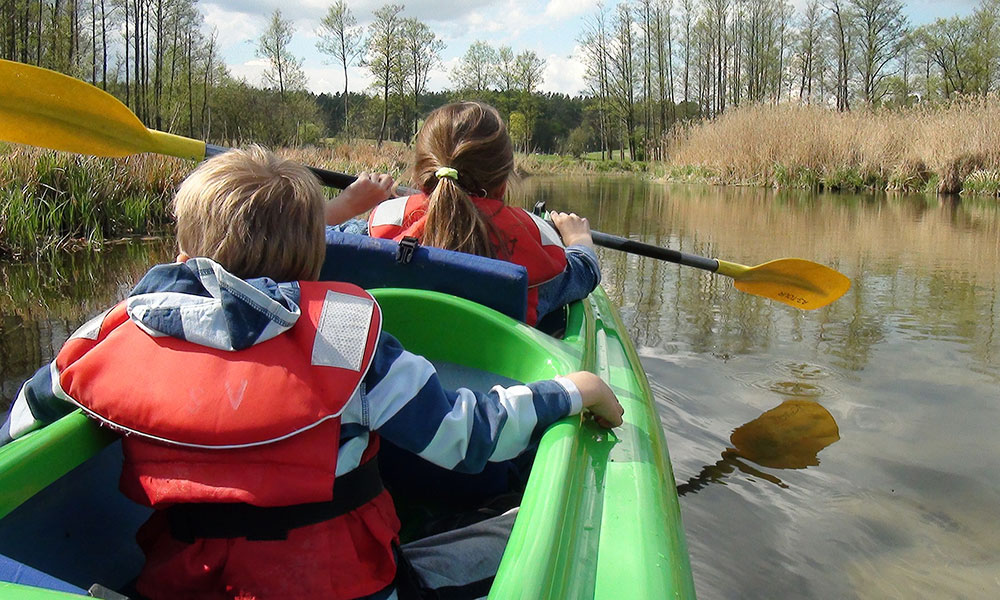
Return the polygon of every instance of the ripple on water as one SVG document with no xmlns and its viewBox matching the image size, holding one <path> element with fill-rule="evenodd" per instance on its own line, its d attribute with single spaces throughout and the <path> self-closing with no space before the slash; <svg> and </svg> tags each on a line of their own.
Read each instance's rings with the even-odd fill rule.
<svg viewBox="0 0 1000 600">
<path fill-rule="evenodd" d="M 743 372 L 732 374 L 733 379 L 755 388 L 770 391 L 785 397 L 805 398 L 814 400 L 820 397 L 833 397 L 839 395 L 837 383 L 830 385 L 820 385 L 817 381 L 838 379 L 838 375 L 833 371 L 821 365 L 807 362 L 786 360 L 772 363 L 767 367 L 765 375 L 775 375 L 762 378 L 762 372 Z"/>
<path fill-rule="evenodd" d="M 804 398 L 817 398 L 824 395 L 825 390 L 821 386 L 799 381 L 773 381 L 765 386 L 770 390 L 785 396 Z"/>
</svg>

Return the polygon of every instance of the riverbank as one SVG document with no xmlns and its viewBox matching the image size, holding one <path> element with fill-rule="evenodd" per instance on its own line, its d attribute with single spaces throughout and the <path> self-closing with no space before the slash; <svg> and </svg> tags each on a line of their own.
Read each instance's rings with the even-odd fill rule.
<svg viewBox="0 0 1000 600">
<path fill-rule="evenodd" d="M 666 178 L 673 181 L 826 190 L 922 192 L 948 194 L 979 194 L 997 196 L 1000 191 L 1000 98 L 977 98 L 953 102 L 949 106 L 869 111 L 861 109 L 845 113 L 812 106 L 754 106 L 733 109 L 713 121 L 696 124 L 679 133 L 671 146 Z"/>
<path fill-rule="evenodd" d="M 5 145 L 0 148 L 0 256 L 17 256 L 35 253 L 45 249 L 80 244 L 99 244 L 108 239 L 160 230 L 170 221 L 168 201 L 173 190 L 183 177 L 185 161 L 160 156 L 144 155 L 112 160 Z"/>
<path fill-rule="evenodd" d="M 139 155 L 118 159 L 97 158 L 43 150 L 24 146 L 0 144 L 0 258 L 25 257 L 52 249 L 76 246 L 98 246 L 108 239 L 161 233 L 169 228 L 172 221 L 169 203 L 177 186 L 194 166 L 193 162 L 156 155 Z M 391 173 L 404 184 L 412 150 L 400 143 L 386 143 L 377 148 L 373 142 L 357 141 L 350 143 L 336 143 L 321 147 L 279 150 L 280 154 L 307 165 L 353 174 L 365 171 Z M 623 173 L 647 172 L 648 164 L 637 162 L 597 161 L 550 155 L 517 154 L 516 171 L 520 177 L 550 174 Z"/>
</svg>

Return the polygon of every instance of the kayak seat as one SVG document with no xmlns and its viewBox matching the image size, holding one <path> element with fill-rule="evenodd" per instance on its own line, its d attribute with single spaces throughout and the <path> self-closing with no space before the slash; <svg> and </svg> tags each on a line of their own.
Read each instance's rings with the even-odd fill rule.
<svg viewBox="0 0 1000 600">
<path fill-rule="evenodd" d="M 396 287 L 427 290 L 445 293 L 466 299 L 488 307 L 522 322 L 526 319 L 528 282 L 526 269 L 522 266 L 499 260 L 458 252 L 423 246 L 408 248 L 394 241 L 347 233 L 328 227 L 326 231 L 326 257 L 319 277 L 320 281 L 341 281 L 353 283 L 365 289 Z M 396 259 L 401 253 L 403 260 Z"/>
</svg>

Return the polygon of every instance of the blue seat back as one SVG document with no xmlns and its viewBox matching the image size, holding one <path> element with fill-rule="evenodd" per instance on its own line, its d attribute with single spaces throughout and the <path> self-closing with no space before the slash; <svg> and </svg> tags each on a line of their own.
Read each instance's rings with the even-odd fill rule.
<svg viewBox="0 0 1000 600">
<path fill-rule="evenodd" d="M 417 247 L 409 263 L 399 263 L 396 257 L 399 244 L 390 240 L 345 233 L 328 228 L 326 234 L 326 257 L 319 280 L 350 282 L 367 289 L 390 287 L 422 289 L 450 294 L 476 302 L 523 322 L 526 316 L 528 282 L 526 270 L 523 266 L 504 261 L 435 248 Z"/>
</svg>

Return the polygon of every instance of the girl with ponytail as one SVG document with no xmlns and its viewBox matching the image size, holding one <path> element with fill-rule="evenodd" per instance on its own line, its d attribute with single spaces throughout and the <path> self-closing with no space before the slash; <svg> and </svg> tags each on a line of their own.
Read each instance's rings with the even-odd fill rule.
<svg viewBox="0 0 1000 600">
<path fill-rule="evenodd" d="M 526 267 L 529 279 L 528 322 L 534 324 L 547 313 L 590 293 L 600 281 L 600 271 L 587 220 L 574 214 L 549 213 L 559 235 L 544 221 L 520 208 L 507 206 L 503 202 L 508 180 L 514 169 L 513 147 L 505 125 L 495 108 L 480 102 L 458 102 L 441 107 L 431 113 L 417 136 L 412 178 L 420 193 L 383 202 L 369 216 L 369 229 L 371 236 L 397 240 L 409 236 L 418 238 L 422 244 L 510 261 Z"/>
</svg>

